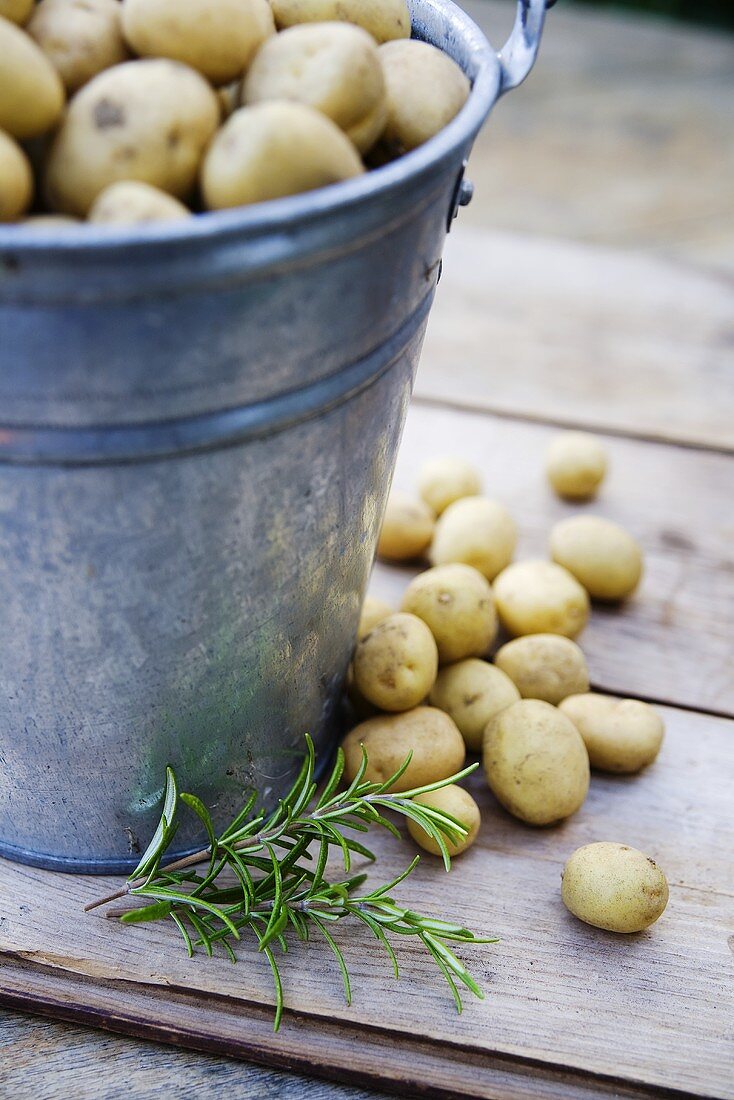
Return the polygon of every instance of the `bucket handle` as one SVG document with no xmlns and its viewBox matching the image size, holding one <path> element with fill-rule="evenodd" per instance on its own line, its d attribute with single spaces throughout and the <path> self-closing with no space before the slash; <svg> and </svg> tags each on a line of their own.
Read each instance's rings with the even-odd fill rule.
<svg viewBox="0 0 734 1100">
<path fill-rule="evenodd" d="M 540 42 L 546 9 L 552 7 L 556 0 L 519 0 L 514 26 L 507 41 L 498 54 L 501 73 L 499 95 L 503 94 L 519 85 L 529 73 L 535 61 Z"/>
</svg>

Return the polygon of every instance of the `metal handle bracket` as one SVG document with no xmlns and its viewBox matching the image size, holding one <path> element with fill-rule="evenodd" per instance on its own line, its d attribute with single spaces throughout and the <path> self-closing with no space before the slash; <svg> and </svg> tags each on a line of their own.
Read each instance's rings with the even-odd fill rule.
<svg viewBox="0 0 734 1100">
<path fill-rule="evenodd" d="M 501 71 L 500 95 L 518 86 L 529 73 L 534 63 L 540 43 L 546 9 L 552 7 L 556 0 L 519 0 L 515 22 L 509 38 L 498 54 Z"/>
</svg>

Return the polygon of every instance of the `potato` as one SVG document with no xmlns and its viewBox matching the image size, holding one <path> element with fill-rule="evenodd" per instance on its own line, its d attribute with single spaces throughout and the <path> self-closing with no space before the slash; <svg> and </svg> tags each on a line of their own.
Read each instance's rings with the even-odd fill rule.
<svg viewBox="0 0 734 1100">
<path fill-rule="evenodd" d="M 387 602 L 367 594 L 364 600 L 361 611 L 357 634 L 357 639 L 360 640 L 364 637 L 378 624 L 393 614 L 393 609 Z"/>
<path fill-rule="evenodd" d="M 603 446 L 597 438 L 590 433 L 571 431 L 561 433 L 553 438 L 547 453 L 546 470 L 550 484 L 559 496 L 571 500 L 586 500 L 594 497 L 605 476 L 607 468 L 607 457 Z"/>
<path fill-rule="evenodd" d="M 429 546 L 434 532 L 434 515 L 424 503 L 398 490 L 393 490 L 389 495 L 377 546 L 377 556 L 385 560 L 392 561 L 412 560 L 421 556 Z"/>
<path fill-rule="evenodd" d="M 342 745 L 345 756 L 345 780 L 350 783 L 362 762 L 362 744 L 367 752 L 368 762 L 365 778 L 372 782 L 384 782 L 401 767 L 408 755 L 412 753 L 410 764 L 392 789 L 395 792 L 403 792 L 448 778 L 462 769 L 465 759 L 464 742 L 457 728 L 448 715 L 431 707 L 422 706 L 401 714 L 381 715 L 368 720 L 355 727 L 346 737 Z"/>
<path fill-rule="evenodd" d="M 454 563 L 435 567 L 421 573 L 412 580 L 403 597 L 401 609 L 418 616 L 428 625 L 436 641 L 440 663 L 454 662 L 468 657 L 485 655 L 497 632 L 497 620 L 491 587 L 486 579 L 478 570 L 466 565 Z"/>
<path fill-rule="evenodd" d="M 384 134 L 387 143 L 407 152 L 421 145 L 440 131 L 457 115 L 469 96 L 470 86 L 468 79 L 453 59 L 433 45 L 415 40 L 385 43 L 379 49 L 387 91 L 387 121 Z"/>
<path fill-rule="evenodd" d="M 0 222 L 12 222 L 18 220 L 29 207 L 33 197 L 34 186 L 31 165 L 26 155 L 19 145 L 8 135 L 0 130 Z"/>
<path fill-rule="evenodd" d="M 20 140 L 36 137 L 51 129 L 57 122 L 63 110 L 65 98 L 62 81 L 51 63 L 33 40 L 13 23 L 0 16 L 0 129 Z"/>
<path fill-rule="evenodd" d="M 370 702 L 385 711 L 404 711 L 414 707 L 426 698 L 435 681 L 438 667 L 438 655 L 435 641 L 429 629 L 422 620 L 411 614 L 397 613 L 377 624 L 357 645 L 353 659 L 354 681 L 358 691 Z"/>
<path fill-rule="evenodd" d="M 413 799 L 416 803 L 441 811 L 458 820 L 468 831 L 464 839 L 455 843 L 444 837 L 449 854 L 452 858 L 466 851 L 475 841 L 481 822 L 480 811 L 475 799 L 465 790 L 454 783 L 437 790 L 418 795 Z M 425 850 L 434 855 L 441 856 L 441 850 L 436 841 L 422 827 L 409 818 L 407 824 L 408 831 L 414 841 Z"/>
<path fill-rule="evenodd" d="M 611 601 L 621 600 L 633 593 L 641 578 L 643 566 L 642 553 L 637 543 L 629 533 L 613 522 L 597 516 L 582 515 L 569 518 L 558 523 L 552 530 L 550 540 L 551 555 L 554 561 L 568 569 L 586 589 L 593 598 Z"/>
<path fill-rule="evenodd" d="M 571 913 L 583 922 L 602 929 L 619 933 L 632 933 L 641 931 L 659 919 L 666 907 L 670 895 L 665 875 L 654 861 L 639 850 L 614 842 L 598 842 L 583 846 L 575 851 L 567 861 L 562 873 L 562 900 Z"/>
<path fill-rule="evenodd" d="M 460 562 L 477 568 L 491 582 L 511 561 L 516 547 L 517 533 L 514 521 L 504 506 L 497 502 L 478 496 L 462 498 L 448 506 L 437 521 L 429 556 L 432 564 L 437 565 L 452 562 Z"/>
<path fill-rule="evenodd" d="M 201 182 L 205 205 L 210 209 L 221 209 L 278 198 L 329 185 L 361 174 L 364 170 L 356 149 L 336 125 L 319 112 L 302 104 L 283 102 L 272 102 L 239 109 L 226 121 L 210 146 L 202 167 Z"/>
<path fill-rule="evenodd" d="M 339 20 L 360 26 L 372 35 L 377 42 L 409 38 L 411 31 L 411 20 L 405 0 L 271 0 L 277 27 L 284 28 L 298 24 Z"/>
<path fill-rule="evenodd" d="M 463 737 L 468 749 L 481 752 L 485 730 L 489 720 L 506 707 L 519 700 L 520 693 L 509 677 L 497 667 L 473 657 L 445 667 L 440 670 L 435 683 L 429 694 L 429 702 L 449 714 L 456 724 Z"/>
<path fill-rule="evenodd" d="M 494 587 L 495 602 L 501 622 L 509 634 L 514 636 L 543 633 L 549 633 L 574 637 L 585 627 L 589 614 L 589 599 L 586 591 L 568 571 L 558 564 L 544 561 L 525 561 L 508 566 L 496 579 Z"/>
<path fill-rule="evenodd" d="M 192 216 L 190 210 L 176 199 L 159 189 L 138 181 L 120 181 L 105 188 L 97 197 L 89 213 L 89 222 L 111 225 L 131 225 L 162 221 L 178 220 Z"/>
<path fill-rule="evenodd" d="M 464 497 L 480 495 L 482 490 L 481 477 L 475 468 L 469 463 L 457 457 L 444 457 L 430 460 L 423 465 L 419 474 L 418 485 L 419 495 L 437 516 L 442 514 L 449 505 Z"/>
<path fill-rule="evenodd" d="M 182 64 L 166 60 L 139 60 L 118 65 L 97 75 L 74 96 L 50 151 L 46 174 L 46 191 L 50 206 L 57 211 L 85 216 L 101 191 L 118 180 L 139 180 L 183 199 L 192 191 L 203 152 L 221 121 L 216 95 L 200 74 Z"/>
<path fill-rule="evenodd" d="M 0 17 L 21 26 L 25 25 L 29 18 L 34 8 L 34 0 L 0 0 Z"/>
<path fill-rule="evenodd" d="M 517 687 L 522 697 L 540 699 L 557 706 L 568 695 L 588 691 L 589 677 L 585 658 L 579 646 L 569 639 L 558 634 L 540 633 L 517 638 L 503 645 L 496 653 L 494 659 L 496 666 L 508 675 Z"/>
<path fill-rule="evenodd" d="M 273 37 L 259 50 L 243 81 L 242 103 L 253 104 L 273 100 L 286 100 L 304 103 L 322 112 L 340 127 L 361 152 L 367 151 L 381 134 L 386 122 L 386 96 L 384 79 L 376 45 L 373 38 L 359 27 L 337 22 L 295 26 Z"/>
<path fill-rule="evenodd" d="M 68 92 L 73 93 L 100 72 L 128 59 L 128 52 L 122 32 L 120 0 L 40 0 L 26 30 L 36 42 L 59 74 Z"/>
<path fill-rule="evenodd" d="M 122 20 L 125 37 L 134 51 L 144 57 L 163 57 L 182 62 L 195 69 L 215 84 L 225 84 L 240 77 L 262 44 L 275 33 L 273 15 L 268 0 L 206 0 L 205 5 L 199 0 L 122 0 Z"/>
<path fill-rule="evenodd" d="M 484 736 L 483 761 L 490 788 L 498 800 L 511 814 L 532 825 L 549 825 L 569 817 L 581 807 L 588 791 L 590 774 L 588 755 L 580 734 L 572 722 L 556 708 L 541 700 L 520 700 L 499 712 L 488 723 Z"/>
<path fill-rule="evenodd" d="M 592 767 L 611 772 L 627 774 L 635 773 L 652 763 L 658 755 L 664 735 L 664 723 L 654 708 L 643 702 L 631 699 L 622 699 L 594 693 L 582 693 L 568 696 L 560 705 L 560 709 L 577 727 L 586 745 Z"/>
</svg>

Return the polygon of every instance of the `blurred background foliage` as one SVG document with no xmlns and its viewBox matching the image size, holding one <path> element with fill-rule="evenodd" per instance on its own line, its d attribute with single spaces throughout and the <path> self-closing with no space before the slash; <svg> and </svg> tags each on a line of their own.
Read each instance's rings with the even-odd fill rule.
<svg viewBox="0 0 734 1100">
<path fill-rule="evenodd" d="M 655 15 L 689 21 L 716 27 L 734 29 L 734 0 L 574 0 L 575 3 L 595 6 L 601 8 L 622 8 L 645 12 Z"/>
</svg>

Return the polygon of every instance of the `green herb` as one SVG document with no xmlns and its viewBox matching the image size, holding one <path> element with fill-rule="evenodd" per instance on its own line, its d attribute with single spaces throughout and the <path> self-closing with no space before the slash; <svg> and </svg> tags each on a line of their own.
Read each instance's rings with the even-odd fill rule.
<svg viewBox="0 0 734 1100">
<path fill-rule="evenodd" d="M 279 1027 L 283 1009 L 282 983 L 276 950 L 286 954 L 288 932 L 307 942 L 314 931 L 328 943 L 341 972 L 347 1004 L 352 1000 L 347 962 L 330 929 L 347 916 L 362 924 L 384 949 L 398 978 L 398 965 L 391 937 L 410 936 L 421 942 L 448 983 L 458 1011 L 462 1009 L 461 986 L 482 999 L 481 989 L 447 944 L 478 944 L 497 940 L 481 938 L 457 924 L 425 916 L 399 905 L 390 894 L 415 868 L 419 856 L 396 878 L 368 891 L 360 891 L 367 877 L 364 873 L 349 876 L 354 855 L 374 862 L 374 853 L 350 834 L 367 832 L 374 824 L 399 837 L 395 824 L 384 815 L 388 810 L 417 822 L 439 845 L 447 871 L 451 865 L 446 840 L 456 843 L 467 834 L 463 825 L 445 813 L 413 801 L 416 795 L 439 789 L 472 773 L 476 764 L 444 780 L 400 793 L 391 791 L 410 763 L 410 755 L 397 772 L 381 784 L 365 780 L 368 759 L 365 750 L 359 771 L 346 790 L 338 791 L 344 768 L 344 755 L 339 749 L 332 773 L 319 795 L 314 780 L 314 745 L 308 736 L 305 762 L 290 792 L 270 815 L 255 810 L 256 794 L 250 798 L 228 827 L 217 837 L 209 812 L 197 796 L 178 792 L 174 772 L 168 767 L 161 820 L 139 864 L 123 888 L 84 907 L 87 911 L 127 895 L 150 900 L 145 906 L 107 912 L 128 924 L 169 918 L 179 930 L 190 957 L 198 947 L 211 957 L 217 944 L 236 962 L 236 944 L 246 932 L 253 936 L 272 969 L 276 996 L 275 1030 Z M 177 812 L 181 802 L 200 818 L 209 842 L 205 849 L 162 866 L 177 827 Z M 332 882 L 326 878 L 328 857 L 333 848 L 339 852 L 346 876 Z"/>
</svg>

